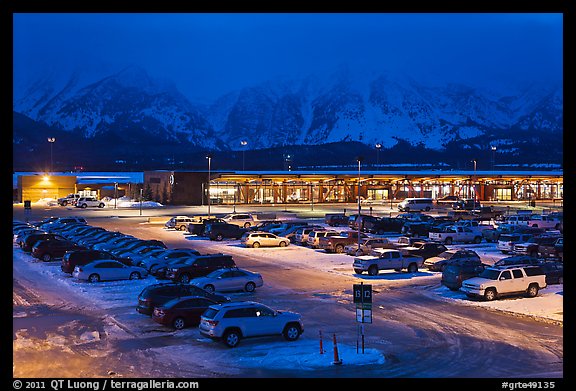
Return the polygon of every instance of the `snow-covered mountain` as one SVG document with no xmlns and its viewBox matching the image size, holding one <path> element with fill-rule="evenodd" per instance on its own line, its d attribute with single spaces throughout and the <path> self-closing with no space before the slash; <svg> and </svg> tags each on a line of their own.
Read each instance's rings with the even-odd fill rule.
<svg viewBox="0 0 576 391">
<path fill-rule="evenodd" d="M 460 84 L 431 85 L 406 76 L 387 73 L 353 74 L 346 70 L 319 77 L 313 76 L 299 80 L 271 81 L 231 92 L 210 104 L 191 103 L 173 84 L 152 77 L 139 67 L 130 67 L 90 82 L 74 73 L 68 77 L 43 77 L 14 91 L 14 111 L 53 128 L 76 133 L 87 139 L 96 139 L 110 134 L 121 135 L 122 141 L 133 142 L 156 140 L 161 143 L 182 143 L 213 150 L 241 150 L 240 140 L 248 140 L 248 149 L 254 149 L 303 144 L 312 145 L 345 141 L 358 141 L 368 145 L 378 142 L 388 149 L 402 139 L 412 145 L 441 150 L 451 143 L 484 138 L 486 143 L 509 145 L 519 136 L 517 131 L 562 133 L 563 105 L 561 85 L 545 86 L 531 85 L 502 95 Z"/>
</svg>

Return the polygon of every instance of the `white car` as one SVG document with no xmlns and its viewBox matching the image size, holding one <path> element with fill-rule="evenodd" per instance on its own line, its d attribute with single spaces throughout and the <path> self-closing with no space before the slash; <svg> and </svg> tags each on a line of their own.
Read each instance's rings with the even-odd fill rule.
<svg viewBox="0 0 576 391">
<path fill-rule="evenodd" d="M 249 214 L 229 214 L 225 216 L 222 219 L 228 223 L 237 225 L 244 228 L 248 228 L 253 225 L 254 225 L 258 222 L 257 220 L 253 215 Z"/>
<path fill-rule="evenodd" d="M 73 277 L 81 280 L 85 280 L 93 283 L 108 280 L 132 280 L 144 278 L 148 276 L 148 271 L 143 268 L 135 266 L 128 266 L 114 260 L 97 260 L 84 265 L 75 267 L 73 273 Z"/>
<path fill-rule="evenodd" d="M 105 206 L 104 202 L 98 200 L 94 197 L 80 197 L 76 203 L 76 207 L 82 208 L 93 207 L 104 208 Z"/>
<path fill-rule="evenodd" d="M 190 282 L 190 284 L 197 286 L 211 293 L 217 292 L 240 291 L 253 292 L 255 288 L 263 286 L 263 279 L 261 274 L 238 268 L 233 268 L 229 269 L 218 269 L 203 277 L 194 278 Z"/>
<path fill-rule="evenodd" d="M 236 347 L 242 338 L 258 337 L 274 335 L 283 335 L 286 340 L 291 341 L 297 340 L 304 330 L 301 315 L 293 312 L 274 310 L 261 303 L 247 301 L 243 302 L 233 302 L 209 306 L 201 317 L 199 328 L 201 334 L 210 338 L 221 340 L 229 347 Z"/>
<path fill-rule="evenodd" d="M 253 232 L 248 232 L 244 233 L 240 240 L 242 244 L 248 247 L 258 248 L 259 247 L 285 247 L 290 244 L 290 240 L 287 238 L 278 236 L 274 234 L 266 232 L 258 231 Z"/>
</svg>

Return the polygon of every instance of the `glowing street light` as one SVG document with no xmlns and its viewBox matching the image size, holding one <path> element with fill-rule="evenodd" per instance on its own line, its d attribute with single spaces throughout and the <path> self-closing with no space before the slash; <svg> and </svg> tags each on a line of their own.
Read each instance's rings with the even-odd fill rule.
<svg viewBox="0 0 576 391">
<path fill-rule="evenodd" d="M 361 205 L 360 192 L 361 178 L 360 180 L 361 161 L 364 159 L 360 156 L 357 157 L 358 169 L 358 186 L 357 190 L 358 204 L 358 215 L 357 219 L 358 233 L 358 246 L 357 251 L 360 252 L 361 242 L 361 230 L 360 223 Z"/>
<path fill-rule="evenodd" d="M 495 146 L 491 146 L 492 156 L 492 171 L 496 170 L 495 169 L 495 153 L 497 149 L 497 147 Z"/>
</svg>

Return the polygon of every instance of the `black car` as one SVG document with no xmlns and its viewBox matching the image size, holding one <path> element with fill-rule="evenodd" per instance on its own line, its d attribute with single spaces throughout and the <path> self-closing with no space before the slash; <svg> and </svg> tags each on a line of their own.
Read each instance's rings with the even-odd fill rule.
<svg viewBox="0 0 576 391">
<path fill-rule="evenodd" d="M 223 223 L 210 223 L 205 226 L 204 235 L 205 236 L 212 240 L 220 241 L 226 238 L 236 239 L 240 239 L 247 230 L 235 224 Z"/>
<path fill-rule="evenodd" d="M 220 218 L 206 218 L 199 221 L 200 222 L 195 222 L 189 223 L 187 227 L 187 231 L 191 234 L 194 234 L 199 236 L 203 236 L 206 225 L 212 223 L 227 223 L 226 221 Z"/>
<path fill-rule="evenodd" d="M 106 251 L 85 249 L 86 250 L 77 250 L 67 251 L 62 258 L 61 263 L 61 270 L 65 273 L 72 274 L 76 265 L 81 266 L 96 260 L 109 259 L 118 261 L 131 267 L 132 263 L 130 258 L 120 257 L 114 255 Z"/>
<path fill-rule="evenodd" d="M 420 241 L 422 242 L 416 242 L 410 246 L 404 247 L 404 251 L 412 255 L 422 256 L 425 259 L 436 256 L 442 253 L 448 249 L 444 244 L 435 242 Z"/>
<path fill-rule="evenodd" d="M 406 236 L 413 237 L 428 237 L 430 230 L 433 226 L 433 224 L 429 222 L 421 222 L 409 221 L 404 224 L 401 233 Z"/>
<path fill-rule="evenodd" d="M 225 296 L 209 292 L 197 286 L 188 284 L 170 283 L 161 283 L 157 284 L 151 285 L 142 290 L 138 297 L 138 304 L 136 308 L 137 312 L 147 315 L 152 315 L 154 308 L 160 306 L 169 301 L 180 297 L 189 296 L 200 296 L 208 298 L 219 303 L 230 302 L 229 298 Z"/>
<path fill-rule="evenodd" d="M 396 217 L 381 217 L 375 220 L 369 220 L 364 222 L 364 231 L 375 234 L 382 235 L 387 232 L 400 233 L 406 221 L 405 219 Z"/>
<path fill-rule="evenodd" d="M 456 291 L 460 289 L 464 280 L 478 276 L 487 266 L 478 260 L 468 260 L 466 261 L 456 262 L 445 267 L 442 274 L 441 284 L 447 287 L 451 290 Z"/>
<path fill-rule="evenodd" d="M 541 261 L 537 258 L 531 256 L 525 255 L 520 255 L 516 256 L 511 256 L 503 258 L 494 263 L 494 267 L 506 266 L 525 265 L 539 265 Z"/>
<path fill-rule="evenodd" d="M 32 233 L 23 237 L 22 241 L 19 242 L 20 247 L 23 251 L 27 252 L 31 252 L 33 247 L 38 241 L 43 240 L 66 240 L 65 237 L 58 234 L 52 233 L 41 232 L 37 233 Z"/>
<path fill-rule="evenodd" d="M 67 251 L 76 250 L 82 250 L 87 248 L 78 245 L 74 242 L 67 240 L 58 240 L 55 239 L 51 240 L 41 240 L 36 243 L 32 248 L 32 252 L 31 253 L 33 257 L 41 260 L 46 262 L 51 261 L 56 258 L 62 258 Z"/>
<path fill-rule="evenodd" d="M 546 261 L 539 264 L 541 268 L 544 272 L 546 276 L 546 283 L 550 285 L 555 284 L 563 284 L 563 262 L 555 261 Z"/>
<path fill-rule="evenodd" d="M 210 254 L 192 257 L 188 258 L 188 262 L 172 267 L 168 267 L 166 271 L 166 277 L 174 282 L 189 283 L 192 278 L 205 276 L 215 270 L 223 268 L 231 268 L 236 266 L 232 256 L 223 254 Z"/>
</svg>

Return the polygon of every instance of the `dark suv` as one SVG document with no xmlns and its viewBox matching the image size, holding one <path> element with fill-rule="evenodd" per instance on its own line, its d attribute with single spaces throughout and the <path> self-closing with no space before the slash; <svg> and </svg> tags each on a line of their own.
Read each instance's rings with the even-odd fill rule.
<svg viewBox="0 0 576 391">
<path fill-rule="evenodd" d="M 236 267 L 236 264 L 230 255 L 218 254 L 208 254 L 189 258 L 189 260 L 185 263 L 176 267 L 171 267 L 166 270 L 166 277 L 170 280 L 187 284 L 193 278 L 205 276 L 215 270 L 223 268 L 229 268 Z"/>
<path fill-rule="evenodd" d="M 170 283 L 160 283 L 148 286 L 142 290 L 138 297 L 138 304 L 136 308 L 137 312 L 147 315 L 152 315 L 154 308 L 160 306 L 165 303 L 176 298 L 187 296 L 200 296 L 208 298 L 219 303 L 230 302 L 229 298 L 225 296 L 209 292 L 197 286 L 188 284 Z"/>
<path fill-rule="evenodd" d="M 462 285 L 462 281 L 479 275 L 485 268 L 487 266 L 479 261 L 474 261 L 466 260 L 468 261 L 457 262 L 446 266 L 442 274 L 441 284 L 447 287 L 451 290 L 455 291 L 459 290 Z"/>
<path fill-rule="evenodd" d="M 132 264 L 131 259 L 126 257 L 117 257 L 106 251 L 98 250 L 75 250 L 71 251 L 67 251 L 64 255 L 61 262 L 61 270 L 65 273 L 72 274 L 76 265 L 81 266 L 96 260 L 107 259 L 116 260 L 126 265 L 131 266 Z"/>
<path fill-rule="evenodd" d="M 220 241 L 226 238 L 240 239 L 247 230 L 239 226 L 234 224 L 224 223 L 210 223 L 205 226 L 204 235 L 211 240 L 215 240 Z"/>
</svg>

